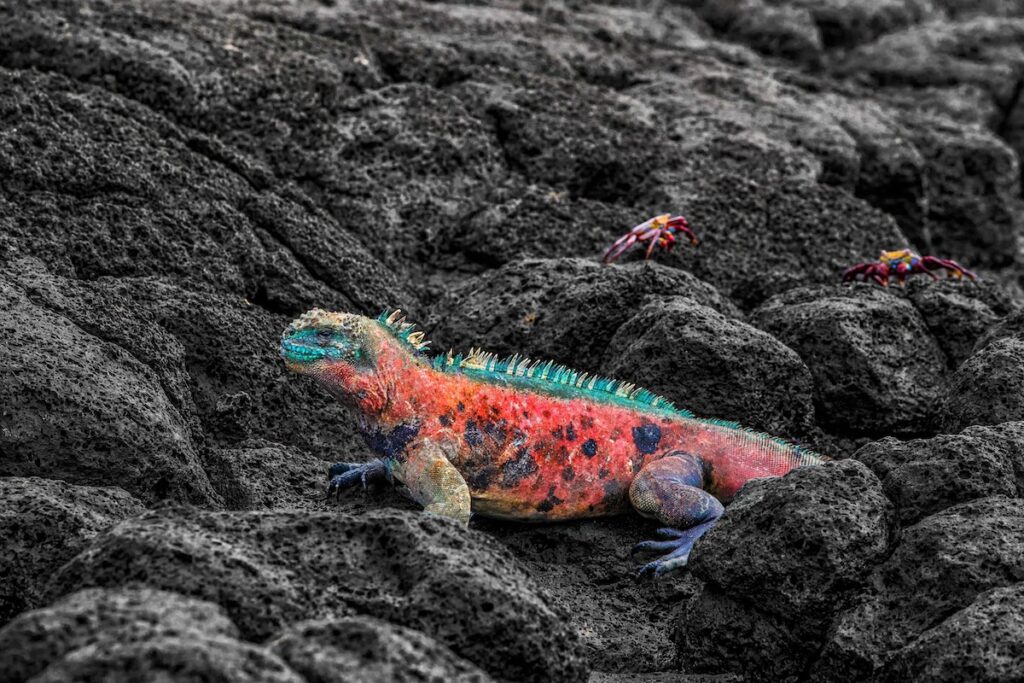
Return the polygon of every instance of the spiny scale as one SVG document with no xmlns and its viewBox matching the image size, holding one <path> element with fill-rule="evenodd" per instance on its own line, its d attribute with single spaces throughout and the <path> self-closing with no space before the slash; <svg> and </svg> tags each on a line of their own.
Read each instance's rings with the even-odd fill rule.
<svg viewBox="0 0 1024 683">
<path fill-rule="evenodd" d="M 632 383 L 582 373 L 550 360 L 535 360 L 516 354 L 502 359 L 495 353 L 472 347 L 467 355 L 455 354 L 453 350 L 438 354 L 428 361 L 434 369 L 441 372 L 464 372 L 492 377 L 509 376 L 529 380 L 536 383 L 584 390 L 597 398 L 605 396 L 635 404 L 641 408 L 653 408 L 673 412 L 683 417 L 696 418 L 690 411 L 675 406 L 672 402 Z M 420 354 L 431 342 L 423 340 L 423 332 L 413 332 L 414 325 L 406 322 L 399 309 L 389 313 L 386 309 L 377 319 L 395 338 Z M 783 439 L 745 427 L 733 421 L 710 418 L 697 418 L 703 423 L 746 432 L 754 439 L 765 439 L 782 445 L 791 446 Z M 798 446 L 796 451 L 816 455 L 808 449 Z"/>
<path fill-rule="evenodd" d="M 377 321 L 395 338 L 408 346 L 418 353 L 423 352 L 431 342 L 424 340 L 423 331 L 415 331 L 415 325 L 406 321 L 405 317 L 401 316 L 400 308 L 392 312 L 384 311 L 378 316 Z"/>
<path fill-rule="evenodd" d="M 663 409 L 687 416 L 692 416 L 690 412 L 675 407 L 671 402 L 631 383 L 579 372 L 551 361 L 532 359 L 516 354 L 506 358 L 500 358 L 494 353 L 473 347 L 466 356 L 449 351 L 435 356 L 431 362 L 433 369 L 444 372 L 455 372 L 464 371 L 496 377 L 507 376 L 532 380 L 539 383 L 577 388 L 598 395 L 607 395 L 646 407 Z M 395 338 L 420 353 L 431 342 L 423 341 L 423 332 L 413 332 L 414 326 L 401 316 L 400 309 L 390 312 L 385 310 L 377 319 Z"/>
</svg>

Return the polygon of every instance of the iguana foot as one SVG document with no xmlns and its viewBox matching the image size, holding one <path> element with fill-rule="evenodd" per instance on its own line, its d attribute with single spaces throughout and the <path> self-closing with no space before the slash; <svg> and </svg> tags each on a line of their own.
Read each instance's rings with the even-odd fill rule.
<svg viewBox="0 0 1024 683">
<path fill-rule="evenodd" d="M 668 540 L 642 542 L 633 547 L 631 554 L 642 552 L 666 552 L 663 556 L 642 566 L 638 572 L 638 579 L 648 576 L 659 577 L 668 572 L 683 566 L 687 563 L 690 553 L 695 542 L 714 525 L 714 519 L 685 530 L 670 528 L 657 529 L 656 534 Z"/>
<path fill-rule="evenodd" d="M 362 482 L 364 489 L 372 482 L 388 477 L 387 468 L 383 460 L 378 459 L 365 463 L 336 463 L 331 466 L 328 473 L 330 482 L 327 491 L 328 498 L 333 495 L 340 499 L 341 492 Z"/>
</svg>

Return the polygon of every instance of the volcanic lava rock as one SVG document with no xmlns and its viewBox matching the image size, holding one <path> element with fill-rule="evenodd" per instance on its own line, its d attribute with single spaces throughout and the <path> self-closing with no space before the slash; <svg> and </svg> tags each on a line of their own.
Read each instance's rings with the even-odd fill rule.
<svg viewBox="0 0 1024 683">
<path fill-rule="evenodd" d="M 814 396 L 819 424 L 842 433 L 881 434 L 900 432 L 920 433 L 930 430 L 935 405 L 941 393 L 946 361 L 920 315 L 911 303 L 872 284 L 852 287 L 804 288 L 793 290 L 770 300 L 753 314 L 752 321 L 794 350 L 808 366 L 814 379 Z"/>
<path fill-rule="evenodd" d="M 932 335 L 946 356 L 950 366 L 955 369 L 974 352 L 976 344 L 1009 313 L 1020 305 L 1007 293 L 984 281 L 974 282 L 947 280 L 937 282 L 915 282 L 908 284 L 907 296 L 920 313 Z"/>
<path fill-rule="evenodd" d="M 57 569 L 81 550 L 97 535 L 123 519 L 142 512 L 144 508 L 140 502 L 121 489 L 77 486 L 53 479 L 4 477 L 0 481 L 0 576 L 4 577 L 0 584 L 0 624 L 4 624 L 20 612 L 41 606 L 41 595 L 44 584 Z"/>
<path fill-rule="evenodd" d="M 453 651 L 499 678 L 539 681 L 586 679 L 586 665 L 580 656 L 578 640 L 508 553 L 493 541 L 450 520 L 419 513 L 371 511 L 359 517 L 329 512 L 210 513 L 187 508 L 164 508 L 129 521 L 109 531 L 54 576 L 50 589 L 55 597 L 87 586 L 116 586 L 139 581 L 150 587 L 176 591 L 222 604 L 246 639 L 263 640 L 288 625 L 308 619 L 365 614 L 429 633 Z"/>
<path fill-rule="evenodd" d="M 36 255 L 58 274 L 90 279 L 104 275 L 123 276 L 160 275 L 197 280 L 214 288 L 289 313 L 298 313 L 312 302 L 358 310 L 414 300 L 352 236 L 293 189 L 269 190 L 269 175 L 257 163 L 193 130 L 181 129 L 149 109 L 123 97 L 52 74 L 0 69 L 0 89 L 9 94 L 0 105 L 0 169 L 8 190 L 1 202 L 6 248 L 15 255 Z M 4 29 L 17 29 L 21 22 L 4 23 Z"/>
<path fill-rule="evenodd" d="M 5 456 L 0 465 L 0 474 L 7 476 L 44 476 L 77 484 L 102 486 L 114 482 L 146 503 L 167 498 L 210 504 L 218 500 L 203 469 L 196 440 L 188 420 L 163 390 L 159 375 L 123 348 L 90 333 L 47 305 L 33 300 L 18 284 L 0 276 L 0 334 L 5 342 L 0 347 L 0 404 L 4 405 L 0 443 Z"/>
<path fill-rule="evenodd" d="M 994 589 L 983 593 L 967 607 L 926 632 L 914 643 L 896 652 L 879 675 L 879 680 L 894 683 L 898 681 L 938 681 L 951 683 L 962 680 L 965 672 L 970 672 L 971 679 L 982 681 L 1002 681 L 1018 679 L 1024 676 L 1024 582 L 1010 587 Z"/>
<path fill-rule="evenodd" d="M 1024 419 L 1024 339 L 1017 337 L 1004 337 L 989 343 L 962 363 L 959 369 L 951 375 L 943 395 L 939 420 L 944 431 L 954 432 L 971 425 L 996 424 Z"/>
<path fill-rule="evenodd" d="M 869 466 L 881 480 L 885 493 L 896 505 L 901 524 L 912 524 L 931 514 L 961 502 L 997 495 L 1019 496 L 1018 474 L 1024 463 L 1024 450 L 1019 440 L 1024 434 L 1024 423 L 1010 423 L 1000 428 L 971 427 L 956 435 L 942 435 L 931 438 L 902 442 L 890 437 L 868 444 L 857 451 L 853 457 Z"/>
<path fill-rule="evenodd" d="M 812 381 L 810 372 L 797 355 L 772 336 L 745 323 L 723 315 L 686 297 L 671 297 L 650 301 L 617 330 L 606 351 L 602 371 L 609 376 L 627 378 L 700 415 L 738 421 L 747 426 L 779 434 L 805 433 L 813 423 Z"/>
<path fill-rule="evenodd" d="M 971 605 L 983 592 L 1018 584 L 1024 577 L 1024 555 L 1021 551 L 1021 540 L 1024 536 L 1024 500 L 995 496 L 950 507 L 904 530 L 896 550 L 869 577 L 872 589 L 861 602 L 837 619 L 812 673 L 812 680 L 855 681 L 873 677 L 891 655 L 899 659 L 901 648 L 913 647 L 918 638 L 925 637 L 922 646 L 949 648 L 950 653 L 961 645 L 938 641 L 945 632 L 954 642 L 960 638 L 954 624 L 941 625 Z M 928 633 L 937 639 L 929 643 Z"/>
<path fill-rule="evenodd" d="M 892 542 L 893 506 L 883 494 L 877 478 L 860 462 L 846 460 L 815 467 L 800 468 L 781 478 L 755 480 L 745 485 L 719 523 L 695 545 L 689 564 L 694 575 L 706 582 L 705 589 L 680 612 L 676 636 L 680 652 L 695 653 L 686 664 L 694 670 L 752 672 L 760 680 L 777 680 L 800 673 L 813 658 L 831 618 L 866 580 L 874 565 L 885 558 Z"/>
<path fill-rule="evenodd" d="M 271 639 L 269 648 L 310 683 L 325 683 L 348 680 L 385 683 L 392 681 L 403 683 L 431 682 L 486 683 L 494 680 L 481 670 L 453 654 L 449 649 L 417 631 L 369 617 L 346 617 L 328 620 L 300 622 Z"/>
<path fill-rule="evenodd" d="M 92 588 L 71 594 L 44 608 L 24 613 L 0 631 L 0 666 L 6 681 L 17 682 L 32 678 L 52 665 L 71 656 L 71 660 L 57 666 L 46 679 L 51 680 L 63 674 L 70 678 L 84 674 L 91 668 L 113 674 L 117 667 L 110 660 L 106 668 L 100 664 L 104 654 L 111 655 L 110 646 L 130 646 L 118 652 L 125 654 L 132 651 L 131 646 L 159 639 L 185 639 L 209 658 L 212 649 L 228 645 L 228 650 L 241 647 L 241 643 L 224 642 L 237 638 L 238 630 L 220 607 L 212 603 L 187 597 L 171 592 L 141 588 L 108 589 Z M 149 653 L 153 660 L 161 659 L 159 646 Z M 179 651 L 175 656 L 179 663 L 185 663 Z M 206 642 L 208 638 L 220 640 L 216 643 Z"/>
<path fill-rule="evenodd" d="M 435 343 L 467 350 L 471 346 L 480 346 L 491 351 L 523 354 L 557 361 L 581 369 L 597 369 L 616 329 L 630 317 L 646 296 L 685 295 L 697 302 L 728 315 L 738 315 L 737 309 L 711 286 L 689 274 L 653 263 L 608 267 L 596 262 L 579 259 L 529 260 L 511 264 L 455 287 L 431 309 L 426 327 Z"/>
</svg>

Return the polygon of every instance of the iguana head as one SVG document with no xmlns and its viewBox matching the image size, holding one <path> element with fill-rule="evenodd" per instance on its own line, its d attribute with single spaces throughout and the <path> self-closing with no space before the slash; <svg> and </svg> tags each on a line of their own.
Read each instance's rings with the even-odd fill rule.
<svg viewBox="0 0 1024 683">
<path fill-rule="evenodd" d="M 280 342 L 280 353 L 289 369 L 316 378 L 341 399 L 358 403 L 364 411 L 384 404 L 387 398 L 383 393 L 387 384 L 382 375 L 393 375 L 400 372 L 403 366 L 416 362 L 417 342 L 422 343 L 415 333 L 410 333 L 411 325 L 398 328 L 395 316 L 374 319 L 355 314 L 328 312 L 317 308 L 302 315 L 285 329 Z"/>
<path fill-rule="evenodd" d="M 369 353 L 372 349 L 373 321 L 361 316 L 313 309 L 292 322 L 285 330 L 281 339 L 280 352 L 290 370 L 314 375 L 329 365 L 346 364 L 354 367 L 363 366 L 372 371 L 373 363 Z"/>
</svg>

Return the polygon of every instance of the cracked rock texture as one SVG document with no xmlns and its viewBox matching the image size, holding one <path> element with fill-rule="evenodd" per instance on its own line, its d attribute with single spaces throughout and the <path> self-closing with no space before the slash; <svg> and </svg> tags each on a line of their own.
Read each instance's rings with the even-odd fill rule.
<svg viewBox="0 0 1024 683">
<path fill-rule="evenodd" d="M 571 0 L 395 0 L 0 0 L 0 652 L 3 680 L 444 681 L 999 681 L 1024 679 L 1024 502 L 1024 303 L 1020 159 L 1024 151 L 1024 4 L 1017 0 Z M 285 371 L 275 347 L 287 321 L 313 306 L 372 315 L 399 306 L 431 336 L 435 347 L 525 354 L 640 383 L 702 416 L 736 420 L 813 447 L 839 461 L 747 485 L 692 554 L 690 568 L 653 583 L 636 583 L 629 548 L 656 528 L 637 516 L 529 526 L 475 518 L 468 530 L 424 515 L 386 486 L 325 502 L 322 489 L 328 463 L 369 458 L 355 418 L 318 387 Z M 983 278 L 977 283 L 917 278 L 903 288 L 839 284 L 841 269 L 899 247 L 958 260 Z M 603 249 L 632 226 L 663 211 L 686 215 L 700 238 L 646 262 L 636 247 L 613 266 L 599 263 Z"/>
</svg>

